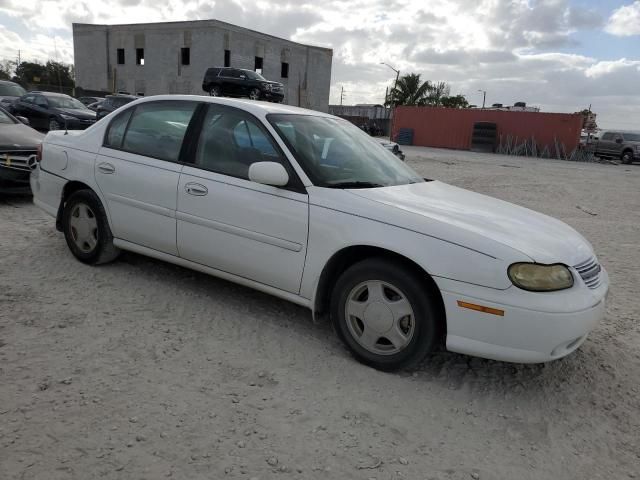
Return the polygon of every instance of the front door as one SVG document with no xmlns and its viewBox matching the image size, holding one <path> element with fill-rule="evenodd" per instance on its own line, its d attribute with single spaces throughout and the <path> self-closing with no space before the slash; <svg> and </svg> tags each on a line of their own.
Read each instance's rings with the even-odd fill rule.
<svg viewBox="0 0 640 480">
<path fill-rule="evenodd" d="M 184 165 L 178 188 L 177 231 L 179 255 L 186 259 L 293 293 L 299 292 L 307 245 L 308 219 L 308 196 L 288 162 L 259 120 L 245 112 L 234 108 L 209 104 L 194 154 L 194 165 Z M 259 161 L 274 161 L 282 163 L 290 174 L 290 185 L 281 188 L 254 183 L 248 179 L 249 165 Z"/>
<path fill-rule="evenodd" d="M 194 101 L 159 101 L 130 108 L 116 116 L 109 125 L 103 146 L 96 160 L 95 174 L 98 185 L 106 201 L 114 237 L 177 256 L 176 235 L 176 196 L 181 168 L 180 157 L 185 134 L 198 103 Z"/>
</svg>

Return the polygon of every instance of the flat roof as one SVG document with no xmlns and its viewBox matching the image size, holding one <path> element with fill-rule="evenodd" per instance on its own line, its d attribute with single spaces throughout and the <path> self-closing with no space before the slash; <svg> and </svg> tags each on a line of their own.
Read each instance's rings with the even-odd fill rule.
<svg viewBox="0 0 640 480">
<path fill-rule="evenodd" d="M 139 28 L 152 27 L 177 26 L 181 24 L 187 25 L 198 28 L 205 28 L 208 26 L 217 26 L 245 30 L 252 33 L 290 43 L 304 47 L 327 51 L 333 53 L 333 49 L 319 46 L 304 44 L 280 37 L 237 25 L 215 19 L 203 19 L 199 20 L 172 21 L 162 22 L 137 23 L 121 24 L 99 24 L 77 23 L 72 23 L 72 27 L 100 27 L 104 28 L 119 27 L 141 27 Z"/>
</svg>

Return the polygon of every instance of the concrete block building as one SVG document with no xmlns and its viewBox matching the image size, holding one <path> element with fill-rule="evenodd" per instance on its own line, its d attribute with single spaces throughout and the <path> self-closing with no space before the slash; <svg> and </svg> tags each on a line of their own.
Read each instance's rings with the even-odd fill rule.
<svg viewBox="0 0 640 480">
<path fill-rule="evenodd" d="M 202 89 L 202 81 L 207 67 L 228 66 L 259 71 L 266 79 L 284 83 L 285 103 L 326 112 L 328 108 L 332 58 L 332 49 L 304 45 L 216 20 L 193 21 L 116 25 L 73 24 L 74 53 L 76 86 L 85 90 L 109 92 L 125 92 L 144 95 L 165 94 L 207 94 Z"/>
</svg>

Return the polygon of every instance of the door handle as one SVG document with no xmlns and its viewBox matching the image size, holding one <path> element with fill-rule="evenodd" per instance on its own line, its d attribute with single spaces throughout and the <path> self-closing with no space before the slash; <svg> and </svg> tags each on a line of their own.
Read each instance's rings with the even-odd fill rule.
<svg viewBox="0 0 640 480">
<path fill-rule="evenodd" d="M 98 170 L 103 173 L 106 174 L 112 174 L 115 172 L 115 168 L 112 164 L 108 163 L 100 163 L 98 166 Z"/>
<path fill-rule="evenodd" d="M 188 194 L 196 196 L 204 196 L 208 194 L 208 189 L 203 185 L 196 183 L 190 182 L 186 184 L 185 185 L 185 190 Z"/>
</svg>

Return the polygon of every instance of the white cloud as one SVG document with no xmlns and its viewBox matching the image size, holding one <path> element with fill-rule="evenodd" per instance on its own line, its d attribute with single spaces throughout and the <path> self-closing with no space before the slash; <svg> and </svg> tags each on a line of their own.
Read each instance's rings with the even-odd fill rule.
<svg viewBox="0 0 640 480">
<path fill-rule="evenodd" d="M 616 9 L 612 14 L 609 19 L 605 29 L 607 32 L 617 36 L 625 36 L 640 35 L 640 0 L 637 0 L 633 3 Z"/>
<path fill-rule="evenodd" d="M 579 0 L 372 0 L 327 0 L 320 2 L 281 0 L 75 0 L 0 0 L 0 11 L 13 22 L 0 27 L 0 58 L 14 58 L 20 48 L 23 58 L 44 61 L 49 58 L 72 62 L 71 23 L 134 23 L 214 18 L 296 41 L 330 47 L 334 49 L 331 102 L 339 102 L 341 86 L 346 90 L 346 103 L 383 102 L 386 88 L 392 85 L 395 73 L 379 62 L 387 62 L 405 73 L 418 72 L 425 80 L 450 82 L 452 94 L 463 93 L 473 103 L 481 102 L 477 89 L 488 90 L 487 102 L 508 104 L 519 101 L 541 106 L 546 111 L 575 111 L 592 104 L 602 118 L 640 125 L 639 59 L 616 59 L 615 53 L 605 61 L 587 56 L 569 53 L 575 44 L 573 33 L 603 27 L 602 13 L 576 4 Z M 640 28 L 640 0 L 613 12 L 606 26 L 607 31 L 619 35 L 628 35 Z"/>
</svg>

